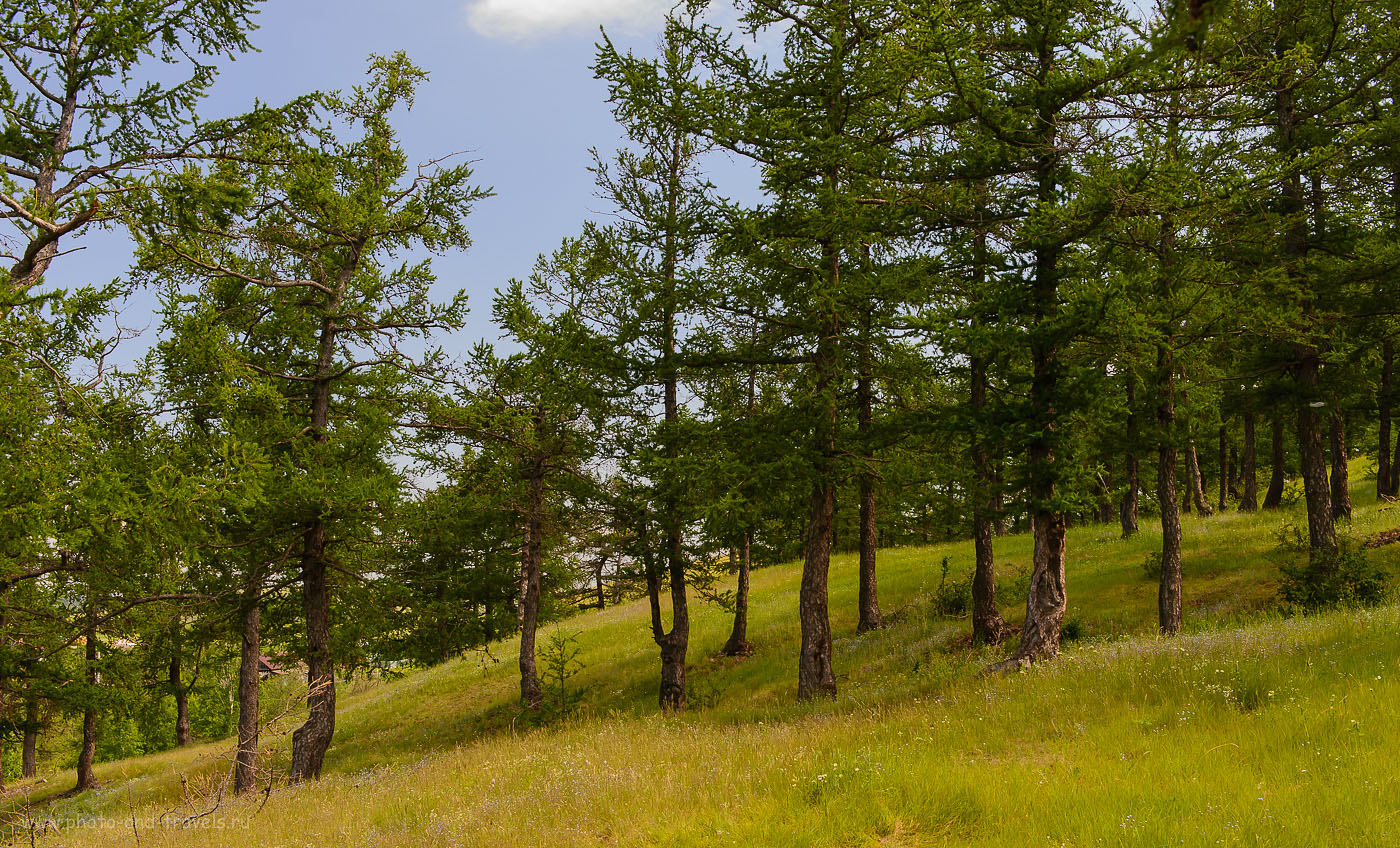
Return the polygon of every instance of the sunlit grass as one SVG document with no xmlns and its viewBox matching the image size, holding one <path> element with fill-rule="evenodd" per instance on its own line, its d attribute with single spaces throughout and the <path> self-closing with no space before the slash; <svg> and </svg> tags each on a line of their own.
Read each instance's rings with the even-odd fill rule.
<svg viewBox="0 0 1400 848">
<path fill-rule="evenodd" d="M 100 766 L 102 789 L 43 808 L 59 824 L 105 815 L 107 829 L 67 826 L 58 842 L 65 845 L 133 844 L 132 814 L 143 845 L 1024 845 L 1396 844 L 1395 770 L 1383 767 L 1400 739 L 1392 714 L 1397 698 L 1397 608 L 1287 620 L 1275 614 L 1274 535 L 1298 511 L 1186 519 L 1186 634 L 1170 641 L 1156 638 L 1156 587 L 1141 565 L 1158 540 L 1147 520 L 1141 538 L 1120 541 L 1115 526 L 1071 530 L 1070 612 L 1086 634 L 1057 662 L 1009 678 L 977 676 L 995 652 L 960 647 L 968 622 L 934 615 L 928 602 L 945 556 L 960 579 L 973 565 L 970 543 L 881 552 L 881 600 L 894 622 L 884 630 L 857 637 L 855 557 L 834 560 L 831 587 L 838 699 L 803 705 L 794 699 L 797 565 L 764 569 L 754 574 L 750 634 L 758 652 L 742 661 L 716 657 L 731 622 L 720 608 L 696 608 L 689 674 L 700 709 L 678 719 L 655 715 L 657 661 L 642 603 L 631 603 L 551 625 L 577 635 L 586 669 L 571 682 L 584 690 L 582 713 L 560 728 L 526 729 L 513 708 L 517 684 L 511 643 L 397 680 L 354 684 L 344 694 L 326 776 L 318 785 L 275 789 L 269 799 L 225 800 L 193 830 L 154 826 L 153 819 L 188 797 L 200 799 L 164 822 L 210 807 L 229 743 Z M 1356 536 L 1393 526 L 1400 516 L 1357 485 Z M 999 561 L 1007 574 L 1030 559 L 1029 538 L 997 539 Z M 35 788 L 35 797 L 71 784 L 70 773 Z M 1371 552 L 1395 571 L 1400 545 Z M 1005 616 L 1020 620 L 1022 599 L 1003 597 Z"/>
</svg>

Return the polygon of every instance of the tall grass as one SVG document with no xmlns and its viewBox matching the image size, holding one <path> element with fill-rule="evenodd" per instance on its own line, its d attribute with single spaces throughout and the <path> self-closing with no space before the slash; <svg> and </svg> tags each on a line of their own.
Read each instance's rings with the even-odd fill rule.
<svg viewBox="0 0 1400 848">
<path fill-rule="evenodd" d="M 742 661 L 715 656 L 728 634 L 728 616 L 717 608 L 700 608 L 693 620 L 691 683 L 699 709 L 676 719 L 655 714 L 657 661 L 642 603 L 626 604 L 552 625 L 576 634 L 585 669 L 569 682 L 583 689 L 579 716 L 560 726 L 530 730 L 514 708 L 516 684 L 511 642 L 395 681 L 356 683 L 344 697 L 324 780 L 238 801 L 216 798 L 229 743 L 100 766 L 101 789 L 34 809 L 58 823 L 64 845 L 192 845 L 964 845 L 1233 845 L 1400 844 L 1390 754 L 1400 742 L 1397 703 L 1397 607 L 1287 620 L 1275 613 L 1276 570 L 1269 554 L 1279 527 L 1302 516 L 1287 512 L 1188 519 L 1185 555 L 1187 633 L 1171 641 L 1156 638 L 1156 587 L 1141 567 L 1157 536 L 1118 540 L 1116 527 L 1080 527 L 1070 531 L 1070 616 L 1085 634 L 1056 662 L 1008 678 L 977 675 L 995 652 L 965 648 L 967 621 L 938 616 L 931 601 L 945 555 L 960 580 L 973 566 L 970 544 L 881 552 L 881 598 L 893 622 L 884 630 L 856 637 L 856 561 L 836 557 L 831 583 L 838 699 L 806 705 L 794 699 L 796 564 L 754 573 L 749 632 L 758 652 Z M 1395 523 L 1398 513 L 1365 497 L 1359 485 L 1354 532 L 1360 536 Z M 1030 559 L 1029 538 L 996 540 L 1005 586 Z M 1395 573 L 1400 545 L 1371 552 Z M 30 791 L 34 800 L 71 780 L 65 773 Z M 1023 616 L 1020 598 L 1001 597 L 1009 620 Z M 210 808 L 211 814 L 177 828 L 171 824 Z M 273 738 L 274 759 L 288 740 Z"/>
</svg>

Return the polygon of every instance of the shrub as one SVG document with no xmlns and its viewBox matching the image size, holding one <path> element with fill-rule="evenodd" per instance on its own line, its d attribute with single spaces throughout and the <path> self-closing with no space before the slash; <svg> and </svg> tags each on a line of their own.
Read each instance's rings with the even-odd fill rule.
<svg viewBox="0 0 1400 848">
<path fill-rule="evenodd" d="M 972 608 L 972 575 L 965 580 L 948 581 L 950 562 L 948 557 L 943 557 L 941 564 L 940 582 L 933 594 L 933 606 L 936 613 L 945 616 L 959 617 L 969 614 Z"/>
<path fill-rule="evenodd" d="M 1335 549 L 1312 553 L 1297 527 L 1288 527 L 1279 533 L 1281 582 L 1279 592 L 1282 610 L 1287 614 L 1304 614 L 1337 607 L 1373 606 L 1382 603 L 1388 594 L 1390 579 L 1386 571 L 1369 558 L 1364 548 L 1349 538 L 1341 537 Z"/>
<path fill-rule="evenodd" d="M 543 698 L 539 714 L 542 722 L 556 721 L 567 717 L 576 711 L 582 700 L 583 690 L 570 685 L 571 679 L 583 670 L 584 666 L 579 657 L 582 650 L 578 643 L 578 634 L 555 630 L 539 651 L 539 658 L 542 666 L 541 683 Z"/>
<path fill-rule="evenodd" d="M 1144 575 L 1149 579 L 1155 581 L 1160 580 L 1162 571 L 1162 554 L 1160 550 L 1154 550 L 1147 554 L 1142 564 Z"/>
</svg>

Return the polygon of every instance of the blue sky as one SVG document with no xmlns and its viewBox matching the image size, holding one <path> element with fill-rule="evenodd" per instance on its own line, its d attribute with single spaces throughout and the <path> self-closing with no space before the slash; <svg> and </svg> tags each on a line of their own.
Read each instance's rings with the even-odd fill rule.
<svg viewBox="0 0 1400 848">
<path fill-rule="evenodd" d="M 646 0 L 305 0 L 268 0 L 262 7 L 252 39 L 259 51 L 225 64 L 204 113 L 211 116 L 241 113 L 257 99 L 276 104 L 311 90 L 346 88 L 361 81 L 368 55 L 403 50 L 431 75 L 412 110 L 398 122 L 410 160 L 422 161 L 462 150 L 474 161 L 478 184 L 493 187 L 498 195 L 481 203 L 468 220 L 474 243 L 469 252 L 435 258 L 433 264 L 443 292 L 466 288 L 473 306 L 470 329 L 453 347 L 498 335 L 490 325 L 491 293 L 511 278 L 528 275 L 538 253 L 550 251 L 588 219 L 606 213 L 606 205 L 594 196 L 588 148 L 609 152 L 623 142 L 605 103 L 606 87 L 589 70 L 601 24 L 619 45 L 650 53 L 667 4 Z M 49 277 L 61 285 L 105 280 L 124 275 L 130 259 L 128 243 L 115 233 L 86 237 L 84 251 L 59 258 Z M 122 360 L 135 359 L 155 338 L 154 296 L 139 292 L 123 309 L 121 324 L 145 332 L 141 339 L 124 345 Z"/>
</svg>

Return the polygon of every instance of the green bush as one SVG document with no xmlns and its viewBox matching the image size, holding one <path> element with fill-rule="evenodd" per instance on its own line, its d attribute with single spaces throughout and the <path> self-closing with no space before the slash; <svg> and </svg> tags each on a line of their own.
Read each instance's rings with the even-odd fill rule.
<svg viewBox="0 0 1400 848">
<path fill-rule="evenodd" d="M 1288 527 L 1280 533 L 1281 579 L 1279 594 L 1282 610 L 1287 614 L 1304 614 L 1339 607 L 1373 606 L 1384 602 L 1389 594 L 1390 578 L 1384 569 L 1372 561 L 1363 547 L 1353 540 L 1343 537 L 1334 549 L 1313 553 L 1296 527 Z"/>
<path fill-rule="evenodd" d="M 574 713 L 582 701 L 584 691 L 570 685 L 571 679 L 583 670 L 584 666 L 579 657 L 582 650 L 579 644 L 578 633 L 565 633 L 557 628 L 539 650 L 539 659 L 542 667 L 541 680 L 543 699 L 539 712 L 540 722 L 546 723 L 563 719 Z"/>
<path fill-rule="evenodd" d="M 948 581 L 950 562 L 948 557 L 943 557 L 941 564 L 940 582 L 933 594 L 933 608 L 936 613 L 943 616 L 960 617 L 970 613 L 973 605 L 972 590 L 972 574 L 965 580 Z"/>
<path fill-rule="evenodd" d="M 1155 581 L 1160 580 L 1162 571 L 1162 554 L 1160 550 L 1154 550 L 1147 554 L 1142 564 L 1144 575 L 1149 579 Z"/>
</svg>

